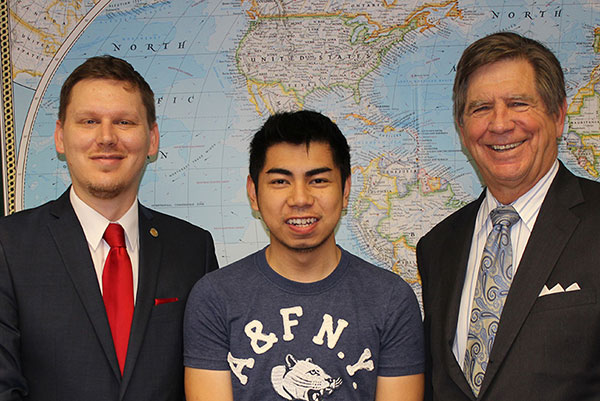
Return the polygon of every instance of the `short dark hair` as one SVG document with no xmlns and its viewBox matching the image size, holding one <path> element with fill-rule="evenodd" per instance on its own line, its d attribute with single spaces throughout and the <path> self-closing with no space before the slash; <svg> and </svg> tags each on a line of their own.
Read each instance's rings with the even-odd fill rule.
<svg viewBox="0 0 600 401">
<path fill-rule="evenodd" d="M 539 42 L 512 32 L 501 32 L 489 35 L 474 42 L 464 51 L 458 64 L 453 89 L 453 113 L 456 124 L 462 126 L 470 76 L 479 68 L 499 61 L 521 59 L 530 63 L 535 73 L 535 84 L 537 91 L 543 102 L 547 113 L 554 116 L 558 115 L 566 98 L 564 76 L 560 63 L 556 57 L 549 49 Z"/>
<path fill-rule="evenodd" d="M 70 97 L 73 87 L 79 82 L 86 79 L 107 79 L 121 81 L 125 82 L 131 85 L 133 89 L 138 89 L 140 93 L 142 102 L 146 110 L 147 120 L 150 127 L 156 122 L 156 115 L 154 99 L 154 94 L 149 85 L 139 73 L 127 61 L 108 55 L 92 57 L 88 59 L 74 70 L 65 81 L 61 89 L 58 118 L 63 124 L 65 120 L 67 107 L 70 101 Z"/>
<path fill-rule="evenodd" d="M 335 166 L 339 168 L 342 180 L 342 191 L 344 188 L 346 179 L 350 176 L 351 171 L 350 160 L 350 148 L 345 137 L 335 123 L 325 116 L 315 111 L 304 110 L 293 112 L 282 112 L 270 116 L 261 128 L 254 136 L 250 144 L 249 174 L 254 183 L 258 186 L 258 177 L 265 164 L 268 147 L 281 143 L 290 143 L 296 145 L 304 144 L 308 147 L 311 142 L 316 142 L 328 144 L 331 150 Z"/>
</svg>

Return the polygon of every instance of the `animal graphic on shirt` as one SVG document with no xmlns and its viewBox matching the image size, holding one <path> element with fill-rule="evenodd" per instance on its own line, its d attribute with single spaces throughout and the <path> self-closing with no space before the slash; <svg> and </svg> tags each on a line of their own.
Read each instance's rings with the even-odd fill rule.
<svg viewBox="0 0 600 401">
<path fill-rule="evenodd" d="M 319 366 L 312 362 L 311 357 L 304 360 L 297 360 L 293 355 L 288 354 L 285 359 L 286 365 L 278 365 L 273 368 L 271 374 L 271 382 L 276 392 L 282 397 L 288 400 L 309 401 L 321 401 L 324 397 L 332 394 L 342 383 L 342 379 L 338 377 L 334 379 L 329 375 Z"/>
</svg>

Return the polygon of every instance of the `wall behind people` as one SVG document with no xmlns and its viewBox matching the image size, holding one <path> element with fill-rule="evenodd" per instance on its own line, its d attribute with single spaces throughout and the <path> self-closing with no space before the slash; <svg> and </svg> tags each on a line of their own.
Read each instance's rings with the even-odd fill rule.
<svg viewBox="0 0 600 401">
<path fill-rule="evenodd" d="M 597 94 L 600 27 L 599 0 L 582 4 L 540 4 L 531 0 L 511 2 L 487 1 L 394 2 L 390 1 L 228 2 L 211 0 L 126 2 L 105 0 L 94 3 L 66 2 L 49 5 L 31 1 L 0 1 L 3 96 L 2 122 L 4 203 L 6 213 L 39 205 L 60 195 L 70 184 L 66 163 L 55 152 L 52 137 L 57 114 L 59 88 L 68 74 L 87 57 L 105 53 L 126 59 L 146 78 L 155 91 L 161 145 L 157 160 L 148 166 L 140 187 L 140 200 L 148 206 L 188 220 L 212 231 L 220 265 L 226 265 L 268 244 L 262 221 L 253 215 L 246 196 L 247 148 L 252 134 L 270 113 L 280 110 L 315 109 L 332 118 L 348 138 L 352 150 L 353 184 L 349 206 L 335 236 L 341 246 L 380 266 L 394 270 L 420 292 L 415 259 L 415 244 L 434 224 L 480 194 L 481 183 L 461 146 L 453 124 L 451 93 L 455 65 L 463 49 L 476 39 L 500 30 L 513 30 L 544 42 L 557 56 L 565 69 L 569 109 L 559 157 L 575 174 L 594 179 L 598 177 L 600 146 Z"/>
</svg>

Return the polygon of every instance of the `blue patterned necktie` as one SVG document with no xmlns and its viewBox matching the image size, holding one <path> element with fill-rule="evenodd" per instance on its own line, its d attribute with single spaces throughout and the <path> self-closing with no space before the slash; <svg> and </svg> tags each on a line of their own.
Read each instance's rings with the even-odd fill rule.
<svg viewBox="0 0 600 401">
<path fill-rule="evenodd" d="M 483 252 L 472 306 L 463 371 L 475 395 L 478 396 L 481 387 L 496 334 L 501 314 L 513 277 L 513 256 L 510 235 L 510 227 L 519 220 L 519 216 L 512 206 L 501 206 L 491 211 L 490 216 L 493 224 L 493 228 L 487 238 Z"/>
</svg>

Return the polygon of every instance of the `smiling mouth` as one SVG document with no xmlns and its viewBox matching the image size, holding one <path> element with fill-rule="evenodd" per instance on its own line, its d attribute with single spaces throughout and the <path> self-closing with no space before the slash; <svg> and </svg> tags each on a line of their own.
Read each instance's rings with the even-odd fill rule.
<svg viewBox="0 0 600 401">
<path fill-rule="evenodd" d="M 489 147 L 495 151 L 500 152 L 511 150 L 518 147 L 519 146 L 525 142 L 524 139 L 523 141 L 502 145 L 489 145 Z"/>
<path fill-rule="evenodd" d="M 305 227 L 315 223 L 318 219 L 313 217 L 314 218 L 297 218 L 289 219 L 285 222 L 288 224 L 299 227 Z"/>
</svg>

